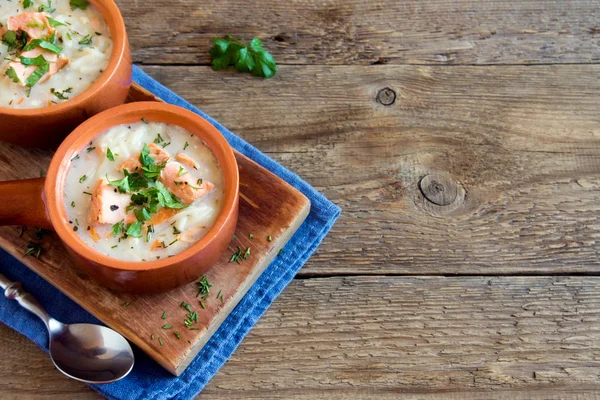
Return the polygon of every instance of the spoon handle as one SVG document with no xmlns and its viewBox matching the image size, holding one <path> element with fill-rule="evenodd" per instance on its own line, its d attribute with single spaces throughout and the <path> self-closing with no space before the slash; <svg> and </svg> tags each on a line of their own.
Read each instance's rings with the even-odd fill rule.
<svg viewBox="0 0 600 400">
<path fill-rule="evenodd" d="M 0 288 L 4 289 L 5 298 L 16 300 L 20 305 L 22 307 L 39 317 L 46 325 L 48 327 L 51 317 L 50 316 L 39 302 L 31 294 L 26 292 L 20 282 L 13 282 L 8 279 L 4 275 L 0 274 Z"/>
</svg>

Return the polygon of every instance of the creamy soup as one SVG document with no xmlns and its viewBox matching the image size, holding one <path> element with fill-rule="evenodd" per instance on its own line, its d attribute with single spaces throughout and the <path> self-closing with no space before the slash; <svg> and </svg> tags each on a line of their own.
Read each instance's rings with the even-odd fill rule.
<svg viewBox="0 0 600 400">
<path fill-rule="evenodd" d="M 102 16 L 87 0 L 0 0 L 0 94 L 0 106 L 15 108 L 41 108 L 64 102 L 82 93 L 94 83 L 108 65 L 113 45 L 109 29 Z"/>
<path fill-rule="evenodd" d="M 211 151 L 200 139 L 178 126 L 144 121 L 114 127 L 100 135 L 71 160 L 65 183 L 64 206 L 73 229 L 91 247 L 102 253 L 122 260 L 137 261 L 150 261 L 175 255 L 186 249 L 202 238 L 214 223 L 222 207 L 224 179 L 216 158 Z"/>
</svg>

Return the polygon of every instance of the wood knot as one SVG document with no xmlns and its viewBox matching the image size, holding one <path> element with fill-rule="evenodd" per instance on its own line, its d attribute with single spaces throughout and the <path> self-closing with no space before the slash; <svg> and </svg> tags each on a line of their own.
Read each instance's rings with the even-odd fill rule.
<svg viewBox="0 0 600 400">
<path fill-rule="evenodd" d="M 381 89 L 378 93 L 376 98 L 377 102 L 385 106 L 389 106 L 391 105 L 395 102 L 396 98 L 396 92 L 387 86 L 386 88 Z"/>
<path fill-rule="evenodd" d="M 440 206 L 448 206 L 452 204 L 456 201 L 459 189 L 457 183 L 451 176 L 443 174 L 428 174 L 419 181 L 419 188 L 425 199 L 434 204 Z"/>
</svg>

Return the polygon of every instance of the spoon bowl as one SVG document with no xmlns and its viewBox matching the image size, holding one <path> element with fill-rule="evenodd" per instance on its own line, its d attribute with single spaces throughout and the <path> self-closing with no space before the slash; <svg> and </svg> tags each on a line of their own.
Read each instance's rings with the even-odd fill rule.
<svg viewBox="0 0 600 400">
<path fill-rule="evenodd" d="M 49 347 L 51 359 L 58 370 L 70 378 L 84 382 L 98 384 L 114 382 L 127 376 L 134 366 L 134 357 L 132 349 L 128 342 L 123 336 L 111 329 L 103 326 L 92 324 L 64 324 L 51 317 L 32 295 L 24 291 L 21 284 L 10 281 L 0 273 L 0 288 L 4 289 L 5 296 L 9 299 L 14 299 L 24 308 L 36 315 L 45 323 L 49 333 Z"/>
<path fill-rule="evenodd" d="M 125 338 L 111 329 L 102 326 L 91 324 L 78 324 L 66 325 L 52 319 L 50 326 L 50 356 L 55 366 L 64 374 L 74 379 L 89 383 L 107 383 L 116 381 L 127 375 L 133 367 L 134 361 L 132 350 L 129 344 Z"/>
</svg>

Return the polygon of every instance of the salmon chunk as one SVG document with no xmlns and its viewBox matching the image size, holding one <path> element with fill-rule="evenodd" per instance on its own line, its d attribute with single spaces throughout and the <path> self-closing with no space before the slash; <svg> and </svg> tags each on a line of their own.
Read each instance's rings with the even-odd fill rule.
<svg viewBox="0 0 600 400">
<path fill-rule="evenodd" d="M 169 159 L 170 157 L 169 153 L 168 153 L 154 143 L 152 143 L 148 146 L 149 152 L 149 156 L 156 160 L 156 164 L 161 164 Z M 119 166 L 119 171 L 124 169 L 131 173 L 136 172 L 141 170 L 141 164 L 139 160 L 139 154 L 137 157 L 133 157 L 128 159 Z"/>
<path fill-rule="evenodd" d="M 149 156 L 156 160 L 157 164 L 161 164 L 167 161 L 170 157 L 169 153 L 168 153 L 160 147 L 154 143 L 151 143 L 148 147 L 150 151 Z"/>
<path fill-rule="evenodd" d="M 165 167 L 161 172 L 159 180 L 168 190 L 179 198 L 183 203 L 188 204 L 192 203 L 201 197 L 211 192 L 214 188 L 214 184 L 205 180 L 201 182 L 197 181 L 190 177 L 190 176 L 180 162 L 172 162 L 168 162 Z"/>
<path fill-rule="evenodd" d="M 92 195 L 89 218 L 92 225 L 101 224 L 114 224 L 126 218 L 126 208 L 130 203 L 130 195 L 119 193 L 117 189 L 109 184 L 105 177 L 99 180 L 97 186 Z"/>
<path fill-rule="evenodd" d="M 49 62 L 49 70 L 37 83 L 41 83 L 45 81 L 55 74 L 69 63 L 69 60 L 65 58 L 60 58 L 54 53 L 38 47 L 34 49 L 22 53 L 21 56 L 29 58 L 34 58 L 41 55 Z M 26 86 L 26 81 L 36 70 L 39 66 L 25 66 L 18 60 L 9 62 L 9 68 L 13 68 L 22 86 Z"/>
<path fill-rule="evenodd" d="M 44 36 L 48 37 L 55 31 L 50 24 L 45 13 L 37 12 L 26 12 L 21 14 L 10 17 L 8 20 L 7 26 L 8 30 L 17 31 L 22 31 L 27 33 L 30 39 L 38 39 Z"/>
<path fill-rule="evenodd" d="M 193 168 L 197 169 L 197 163 L 191 158 L 185 154 L 183 153 L 178 153 L 175 158 L 180 162 L 189 166 Z"/>
</svg>

